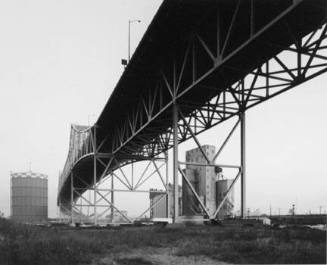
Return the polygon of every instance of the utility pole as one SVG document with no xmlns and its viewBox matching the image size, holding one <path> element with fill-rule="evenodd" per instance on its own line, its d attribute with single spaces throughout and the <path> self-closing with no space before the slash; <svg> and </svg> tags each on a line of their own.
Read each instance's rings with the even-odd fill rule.
<svg viewBox="0 0 327 265">
<path fill-rule="evenodd" d="M 142 21 L 140 20 L 128 20 L 128 57 L 127 59 L 123 59 L 121 60 L 121 64 L 126 68 L 130 61 L 131 57 L 131 24 L 135 22 L 139 23 Z"/>
</svg>

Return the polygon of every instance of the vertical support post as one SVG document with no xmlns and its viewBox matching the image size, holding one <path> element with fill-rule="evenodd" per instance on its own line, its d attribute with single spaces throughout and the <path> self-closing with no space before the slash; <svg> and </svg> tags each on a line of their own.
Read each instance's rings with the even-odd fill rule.
<svg viewBox="0 0 327 265">
<path fill-rule="evenodd" d="M 131 182 L 132 190 L 134 190 L 134 162 L 132 162 L 131 167 Z"/>
<path fill-rule="evenodd" d="M 74 216 L 73 212 L 74 196 L 74 190 L 73 177 L 73 173 L 72 171 L 70 176 L 71 180 L 71 202 L 70 200 L 71 206 L 71 224 L 74 225 L 74 220 L 73 216 Z"/>
<path fill-rule="evenodd" d="M 269 82 L 270 84 L 269 79 L 269 61 L 267 61 L 266 64 L 266 97 L 269 97 L 269 84 L 270 86 Z"/>
<path fill-rule="evenodd" d="M 91 200 L 91 190 L 89 190 L 87 191 L 88 195 L 88 199 L 90 203 Z M 88 204 L 87 211 L 87 215 L 89 218 L 90 214 L 90 204 Z"/>
<path fill-rule="evenodd" d="M 178 186 L 178 110 L 176 102 L 173 105 L 173 207 L 174 209 L 173 222 L 176 223 L 178 219 L 179 211 L 178 197 L 179 193 Z"/>
<path fill-rule="evenodd" d="M 300 50 L 302 50 L 302 40 L 300 37 L 298 41 L 298 45 L 297 49 L 298 47 L 297 58 L 297 63 L 298 67 L 297 76 L 299 78 L 301 77 L 302 69 L 302 54 Z"/>
<path fill-rule="evenodd" d="M 245 132 L 246 134 L 245 128 L 246 130 L 245 117 L 245 112 L 241 112 L 240 115 L 240 128 L 241 128 L 240 132 L 241 156 L 241 217 L 245 219 L 246 213 L 246 147 L 245 143 L 246 137 Z"/>
<path fill-rule="evenodd" d="M 114 206 L 113 208 L 114 202 L 114 175 L 112 175 L 111 178 L 111 221 L 113 224 L 114 216 Z"/>
<path fill-rule="evenodd" d="M 83 223 L 83 201 L 84 200 L 80 199 L 80 210 L 79 208 L 80 214 L 79 213 L 80 216 L 80 223 Z"/>
<path fill-rule="evenodd" d="M 97 225 L 97 205 L 96 207 L 97 201 L 97 182 L 96 184 L 97 176 L 97 166 L 96 149 L 96 126 L 94 126 L 93 133 L 93 144 L 94 162 L 94 166 L 93 179 L 94 201 L 94 225 Z"/>
<path fill-rule="evenodd" d="M 165 178 L 166 184 L 166 214 L 167 218 L 170 218 L 170 206 L 169 189 L 169 181 L 168 174 L 169 176 L 168 169 L 168 151 L 166 151 L 165 154 L 165 164 L 166 170 L 165 175 L 166 173 L 166 180 Z"/>
</svg>

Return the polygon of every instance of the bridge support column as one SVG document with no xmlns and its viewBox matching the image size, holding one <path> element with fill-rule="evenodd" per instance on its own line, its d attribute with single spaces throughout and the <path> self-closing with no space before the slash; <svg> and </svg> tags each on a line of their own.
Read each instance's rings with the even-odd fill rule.
<svg viewBox="0 0 327 265">
<path fill-rule="evenodd" d="M 168 163 L 168 151 L 166 151 L 165 154 L 165 167 L 166 171 L 165 174 L 166 180 L 165 178 L 166 184 L 166 214 L 167 218 L 171 218 L 170 206 L 169 189 L 169 180 Z"/>
<path fill-rule="evenodd" d="M 179 212 L 179 202 L 178 175 L 178 125 L 178 108 L 176 103 L 174 103 L 173 106 L 173 157 L 173 210 L 174 208 L 173 216 L 173 221 L 175 224 L 178 220 Z"/>
<path fill-rule="evenodd" d="M 245 140 L 246 136 L 245 112 L 240 113 L 240 129 L 241 127 L 240 133 L 241 157 L 241 205 L 241 217 L 245 219 L 246 213 L 246 138 Z"/>
<path fill-rule="evenodd" d="M 71 206 L 70 210 L 71 214 L 71 225 L 74 225 L 74 210 L 73 212 L 74 204 L 74 188 L 73 175 L 73 171 L 70 176 L 71 180 L 71 198 L 70 205 L 71 203 L 70 207 Z"/>
<path fill-rule="evenodd" d="M 94 198 L 94 225 L 97 225 L 97 156 L 96 135 L 96 126 L 92 127 L 94 128 L 92 138 L 93 136 L 93 144 L 94 162 L 93 180 Z"/>
<path fill-rule="evenodd" d="M 114 203 L 114 177 L 112 174 L 111 181 L 111 204 L 110 208 L 111 207 L 110 211 L 111 215 L 111 222 L 113 222 L 114 218 L 114 205 L 113 207 Z"/>
</svg>

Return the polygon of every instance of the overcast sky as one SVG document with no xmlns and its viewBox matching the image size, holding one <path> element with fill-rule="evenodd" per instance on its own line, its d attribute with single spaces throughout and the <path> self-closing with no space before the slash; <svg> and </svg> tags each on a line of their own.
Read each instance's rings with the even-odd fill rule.
<svg viewBox="0 0 327 265">
<path fill-rule="evenodd" d="M 57 214 L 56 203 L 58 172 L 63 168 L 68 150 L 70 123 L 92 124 L 100 113 L 123 71 L 120 60 L 127 57 L 127 27 L 129 19 L 141 19 L 142 23 L 132 25 L 132 50 L 134 50 L 162 1 L 160 0 L 61 0 L 56 1 L 34 0 L 0 0 L 0 116 L 1 120 L 0 141 L 0 210 L 9 216 L 10 211 L 10 171 L 28 171 L 30 162 L 33 171 L 45 173 L 49 175 L 49 214 L 52 218 Z M 327 207 L 327 177 L 326 160 L 327 138 L 326 106 L 327 90 L 327 73 L 250 110 L 247 115 L 247 170 L 248 206 L 252 209 L 258 208 L 262 211 L 268 211 L 270 204 L 275 210 L 279 208 L 287 210 L 294 202 L 300 212 L 318 211 L 320 205 Z M 232 122 L 207 132 L 199 138 L 203 144 L 217 143 L 222 140 Z M 231 161 L 237 148 L 238 139 L 237 135 L 222 157 L 222 161 Z M 181 145 L 181 158 L 184 151 L 195 146 L 192 142 Z M 142 209 L 146 206 L 131 205 L 135 209 Z M 128 208 L 129 202 L 125 200 L 123 207 Z"/>
</svg>

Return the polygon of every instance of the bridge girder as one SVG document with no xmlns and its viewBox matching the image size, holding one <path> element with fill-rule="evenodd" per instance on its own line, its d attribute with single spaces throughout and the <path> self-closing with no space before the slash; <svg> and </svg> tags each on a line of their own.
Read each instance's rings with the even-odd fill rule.
<svg viewBox="0 0 327 265">
<path fill-rule="evenodd" d="M 120 105 L 129 105 L 128 111 L 118 120 L 113 119 L 114 125 L 107 129 L 103 121 L 106 108 L 95 126 L 90 131 L 100 131 L 98 139 L 86 138 L 80 152 L 87 154 L 90 147 L 95 146 L 94 153 L 105 154 L 104 156 L 119 158 L 109 170 L 117 169 L 125 164 L 144 158 L 153 158 L 171 148 L 177 148 L 178 144 L 195 137 L 201 133 L 233 117 L 243 115 L 247 109 L 255 106 L 327 71 L 327 57 L 324 53 L 326 46 L 327 31 L 326 20 L 326 2 L 318 0 L 275 1 L 269 8 L 260 5 L 260 1 L 251 0 L 247 1 L 235 0 L 224 6 L 222 1 L 208 1 L 212 6 L 196 18 L 190 29 L 186 27 L 185 34 L 173 33 L 163 56 L 154 59 L 156 64 L 154 69 L 146 65 L 139 56 L 140 51 L 153 33 L 153 29 L 147 34 L 133 57 L 122 78 L 133 88 L 133 84 L 141 83 L 142 91 L 134 98 L 124 98 Z M 63 179 L 67 178 L 77 162 L 74 158 L 65 172 Z M 175 5 L 172 1 L 165 1 L 159 17 L 168 9 Z M 194 1 L 180 1 L 178 5 L 197 5 Z M 74 156 L 80 158 L 79 151 L 75 151 Z M 245 172 L 245 157 L 241 167 Z M 95 158 L 94 169 L 99 159 Z M 153 45 L 159 45 L 154 38 Z M 245 201 L 245 189 L 242 197 Z M 173 123 L 174 116 L 178 121 Z M 174 108 L 179 109 L 176 114 Z M 241 181 L 245 183 L 244 176 Z"/>
</svg>

